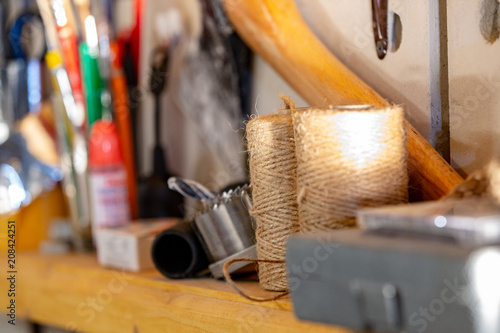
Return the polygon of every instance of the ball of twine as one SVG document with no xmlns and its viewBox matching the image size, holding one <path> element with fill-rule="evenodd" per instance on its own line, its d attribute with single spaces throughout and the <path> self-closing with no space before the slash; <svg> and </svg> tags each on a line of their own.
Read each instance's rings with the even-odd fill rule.
<svg viewBox="0 0 500 333">
<path fill-rule="evenodd" d="M 296 144 L 299 215 L 301 232 L 311 232 L 352 227 L 356 225 L 356 210 L 361 207 L 374 207 L 389 204 L 405 203 L 408 199 L 408 185 L 406 131 L 403 109 L 399 107 L 377 108 L 365 107 L 356 108 L 350 107 L 325 110 L 315 109 L 294 112 L 293 119 L 295 131 Z"/>
<path fill-rule="evenodd" d="M 257 252 L 259 260 L 277 260 L 283 262 L 279 264 L 273 263 L 259 262 L 259 278 L 261 286 L 267 290 L 278 291 L 284 291 L 288 289 L 286 269 L 284 261 L 286 240 L 291 235 L 299 231 L 296 178 L 297 162 L 295 155 L 295 146 L 294 133 L 291 112 L 287 110 L 276 114 L 259 117 L 250 121 L 247 125 L 247 144 L 249 155 L 249 163 L 253 202 L 253 208 L 250 213 L 256 217 L 257 224 L 256 237 Z"/>
</svg>

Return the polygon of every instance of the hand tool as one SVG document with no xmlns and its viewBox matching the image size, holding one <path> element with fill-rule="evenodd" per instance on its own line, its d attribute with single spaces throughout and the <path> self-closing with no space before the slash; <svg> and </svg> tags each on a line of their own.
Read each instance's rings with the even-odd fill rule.
<svg viewBox="0 0 500 333">
<path fill-rule="evenodd" d="M 140 215 L 142 218 L 165 217 L 181 217 L 183 208 L 183 197 L 178 193 L 169 189 L 167 181 L 170 177 L 165 159 L 165 154 L 160 140 L 161 128 L 160 124 L 161 120 L 161 96 L 165 88 L 167 81 L 168 55 L 164 47 L 158 47 L 151 55 L 151 65 L 152 73 L 150 83 L 150 89 L 155 97 L 155 116 L 154 120 L 155 126 L 155 142 L 153 152 L 153 172 L 144 182 L 141 186 L 140 195 Z"/>
<path fill-rule="evenodd" d="M 123 71 L 123 67 L 121 61 L 121 54 L 118 42 L 112 41 L 110 45 L 111 70 L 110 81 L 114 102 L 115 120 L 117 125 L 121 143 L 124 163 L 127 173 L 128 200 L 132 219 L 136 219 L 138 216 L 137 191 L 137 184 L 136 169 L 134 161 L 134 148 L 131 124 L 131 120 L 126 79 Z"/>
</svg>

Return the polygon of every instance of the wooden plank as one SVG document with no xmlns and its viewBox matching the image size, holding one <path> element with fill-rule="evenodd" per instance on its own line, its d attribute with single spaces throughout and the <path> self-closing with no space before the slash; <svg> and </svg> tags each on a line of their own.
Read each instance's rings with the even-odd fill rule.
<svg viewBox="0 0 500 333">
<path fill-rule="evenodd" d="M 209 278 L 185 280 L 168 280 L 154 270 L 136 274 L 102 268 L 98 265 L 94 256 L 84 255 L 57 255 L 45 256 L 32 253 L 22 253 L 18 255 L 16 304 L 18 316 L 41 323 L 84 332 L 173 332 L 184 331 L 233 332 L 302 332 L 306 331 L 346 333 L 350 330 L 298 321 L 292 313 L 290 300 L 286 299 L 264 303 L 251 302 L 238 295 L 223 281 L 217 281 Z M 6 291 L 8 287 L 5 274 L 6 270 L 2 268 L 0 287 L 0 303 L 3 312 L 8 301 Z M 268 292 L 261 290 L 256 282 L 243 282 L 242 286 L 254 294 L 265 296 Z M 6 262 L 6 257 L 2 256 L 2 263 Z"/>
<path fill-rule="evenodd" d="M 16 248 L 20 250 L 32 251 L 37 249 L 40 242 L 47 238 L 47 233 L 51 220 L 58 218 L 66 218 L 69 214 L 68 209 L 62 188 L 58 185 L 52 190 L 41 194 L 36 198 L 27 206 L 11 214 L 0 216 L 0 254 L 6 253 L 7 247 L 7 225 L 8 221 L 16 221 L 17 239 Z"/>
</svg>

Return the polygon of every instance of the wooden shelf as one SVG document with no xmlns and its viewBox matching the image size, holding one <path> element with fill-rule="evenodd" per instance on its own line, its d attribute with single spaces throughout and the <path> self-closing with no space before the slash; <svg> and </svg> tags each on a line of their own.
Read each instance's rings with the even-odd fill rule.
<svg viewBox="0 0 500 333">
<path fill-rule="evenodd" d="M 18 317 L 41 323 L 84 332 L 131 332 L 173 332 L 196 331 L 221 332 L 321 332 L 347 333 L 351 331 L 345 329 L 299 321 L 294 316 L 291 310 L 291 301 L 287 299 L 264 303 L 248 301 L 237 294 L 225 282 L 211 279 L 169 280 L 152 270 L 136 274 L 103 268 L 98 265 L 94 255 L 42 255 L 34 253 L 18 253 L 17 262 L 17 287 L 16 300 Z M 2 311 L 6 311 L 4 304 L 8 304 L 6 272 L 3 263 L 0 284 L 0 302 Z M 269 293 L 261 290 L 257 283 L 249 281 L 242 284 L 243 288 L 261 296 L 265 296 Z M 8 262 L 4 256 L 1 263 Z"/>
</svg>

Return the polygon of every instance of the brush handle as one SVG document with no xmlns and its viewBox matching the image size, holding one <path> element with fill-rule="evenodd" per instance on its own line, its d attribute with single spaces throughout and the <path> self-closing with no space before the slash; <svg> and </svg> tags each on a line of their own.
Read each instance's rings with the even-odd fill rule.
<svg viewBox="0 0 500 333">
<path fill-rule="evenodd" d="M 117 125 L 123 152 L 124 163 L 127 173 L 128 199 L 132 218 L 135 219 L 138 217 L 137 179 L 134 158 L 134 150 L 129 103 L 128 90 L 126 81 L 121 64 L 120 50 L 117 42 L 111 42 L 110 47 L 111 57 L 113 60 L 111 63 L 111 77 L 110 82 L 114 100 L 115 120 Z"/>
<path fill-rule="evenodd" d="M 73 28 L 67 19 L 64 25 L 56 24 L 57 33 L 59 39 L 60 47 L 63 57 L 65 66 L 68 76 L 74 99 L 79 109 L 83 111 L 85 107 L 81 73 L 80 68 L 78 44 L 78 38 Z M 57 18 L 58 10 L 63 11 L 65 10 L 61 3 L 52 0 L 51 5 L 54 17 Z M 82 126 L 83 130 L 86 126 Z M 67 13 L 63 14 L 67 16 Z"/>
<path fill-rule="evenodd" d="M 295 90 L 313 106 L 322 106 L 346 104 L 371 104 L 375 106 L 389 106 L 390 104 L 340 62 L 321 42 L 308 27 L 302 18 L 293 0 L 225 0 L 224 4 L 229 18 L 239 34 L 251 48 L 268 62 Z M 438 199 L 447 194 L 452 188 L 464 180 L 453 169 L 414 128 L 410 123 L 406 122 L 408 134 L 410 193 L 413 201 Z"/>
</svg>

